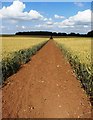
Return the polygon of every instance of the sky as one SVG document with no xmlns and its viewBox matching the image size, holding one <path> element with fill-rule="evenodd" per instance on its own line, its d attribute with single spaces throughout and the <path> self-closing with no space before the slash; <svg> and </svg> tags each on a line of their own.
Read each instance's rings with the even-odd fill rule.
<svg viewBox="0 0 93 120">
<path fill-rule="evenodd" d="M 2 5 L 0 9 L 0 21 L 2 21 L 2 24 L 0 25 L 1 29 L 0 34 L 15 34 L 16 32 L 23 31 L 44 31 L 61 32 L 65 32 L 69 33 L 73 32 L 78 33 L 86 33 L 90 31 L 91 29 L 91 12 L 92 14 L 91 6 L 91 2 L 25 2 L 19 0 L 15 0 L 12 2 L 2 2 Z"/>
</svg>

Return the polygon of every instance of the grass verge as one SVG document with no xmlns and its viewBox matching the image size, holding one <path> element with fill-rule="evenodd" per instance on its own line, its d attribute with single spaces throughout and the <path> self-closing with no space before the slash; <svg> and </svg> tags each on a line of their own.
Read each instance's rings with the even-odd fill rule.
<svg viewBox="0 0 93 120">
<path fill-rule="evenodd" d="M 58 44 L 57 42 L 57 46 L 58 45 L 60 49 L 69 61 L 69 62 L 71 65 L 77 77 L 77 80 L 78 78 L 81 82 L 82 87 L 83 87 L 86 92 L 90 97 L 92 100 L 93 102 L 93 79 L 92 81 L 93 75 L 93 66 L 92 62 L 91 65 L 86 65 L 88 64 L 81 63 L 77 56 L 78 55 L 74 55 L 67 49 L 66 48 L 63 44 Z"/>
<path fill-rule="evenodd" d="M 10 56 L 5 59 L 2 59 L 1 63 L 2 67 L 1 65 L 2 69 L 2 81 L 0 81 L 0 84 L 3 84 L 6 79 L 10 76 L 17 72 L 22 64 L 24 64 L 28 62 L 29 60 L 30 62 L 31 56 L 34 56 L 32 55 L 36 54 L 36 52 L 42 48 L 47 42 L 47 41 L 41 43 L 37 45 L 36 45 L 31 48 L 26 49 L 22 49 L 18 51 L 10 53 L 9 55 Z"/>
</svg>

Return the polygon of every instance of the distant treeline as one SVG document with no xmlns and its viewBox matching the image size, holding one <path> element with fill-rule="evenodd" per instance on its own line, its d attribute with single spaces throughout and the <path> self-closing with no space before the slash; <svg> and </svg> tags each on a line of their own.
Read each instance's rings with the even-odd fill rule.
<svg viewBox="0 0 93 120">
<path fill-rule="evenodd" d="M 14 35 L 31 35 L 44 36 L 74 36 L 87 37 L 93 37 L 93 30 L 91 31 L 86 34 L 73 33 L 67 34 L 68 33 L 64 33 L 58 32 L 60 33 L 55 32 L 41 31 L 37 31 L 23 32 L 18 32 Z"/>
</svg>

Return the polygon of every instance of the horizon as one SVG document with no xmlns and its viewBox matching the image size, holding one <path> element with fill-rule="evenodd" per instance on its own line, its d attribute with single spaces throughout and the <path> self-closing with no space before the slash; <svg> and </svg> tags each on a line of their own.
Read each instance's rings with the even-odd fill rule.
<svg viewBox="0 0 93 120">
<path fill-rule="evenodd" d="M 57 34 L 60 33 L 66 33 L 68 35 L 72 33 L 83 35 L 87 35 L 87 34 L 88 32 L 92 32 L 93 30 L 92 30 L 90 31 L 89 31 L 86 33 L 78 33 L 72 32 L 68 33 L 64 32 L 57 32 L 53 31 L 55 32 L 49 31 L 19 31 L 15 33 L 11 34 L 0 34 L 1 35 L 16 35 L 16 33 L 24 33 L 29 32 L 27 33 L 34 32 L 46 32 L 57 33 Z"/>
<path fill-rule="evenodd" d="M 16 0 L 12 2 L 2 2 L 2 6 L 0 10 L 0 20 L 2 20 L 2 22 L 0 34 L 15 34 L 16 32 L 33 31 L 49 31 L 54 32 L 69 33 L 73 32 L 76 33 L 85 34 L 91 31 L 91 11 L 92 13 L 91 6 L 91 2 L 52 2 L 24 2 L 17 0 Z M 68 8 L 70 8 L 69 12 L 68 13 Z"/>
</svg>

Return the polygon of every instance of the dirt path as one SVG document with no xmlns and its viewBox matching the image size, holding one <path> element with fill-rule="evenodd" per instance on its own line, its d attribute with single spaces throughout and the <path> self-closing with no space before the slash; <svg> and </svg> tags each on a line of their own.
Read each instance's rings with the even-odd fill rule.
<svg viewBox="0 0 93 120">
<path fill-rule="evenodd" d="M 8 83 L 3 89 L 3 118 L 18 118 L 16 117 L 23 118 L 79 118 L 79 117 L 83 118 L 87 118 L 91 117 L 91 108 L 90 103 L 85 93 L 81 87 L 79 82 L 75 77 L 73 73 L 70 65 L 64 57 L 59 49 L 54 43 L 53 41 L 49 41 L 37 54 L 33 56 L 31 61 L 23 66 L 17 73 L 9 78 Z"/>
</svg>

